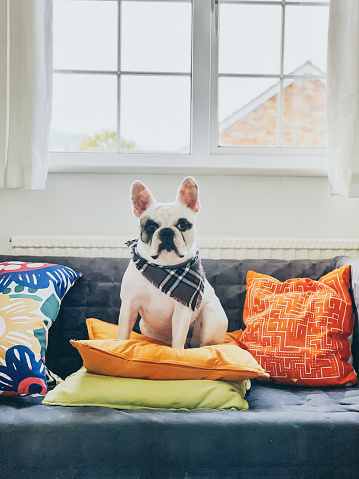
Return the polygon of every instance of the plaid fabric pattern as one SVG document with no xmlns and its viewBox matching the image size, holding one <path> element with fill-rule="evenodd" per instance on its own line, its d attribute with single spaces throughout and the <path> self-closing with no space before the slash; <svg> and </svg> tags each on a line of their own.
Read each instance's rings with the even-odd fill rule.
<svg viewBox="0 0 359 479">
<path fill-rule="evenodd" d="M 137 239 L 126 242 L 127 246 L 131 247 L 132 259 L 141 274 L 164 293 L 169 295 L 194 311 L 199 308 L 202 300 L 202 296 L 204 289 L 205 274 L 199 256 L 199 251 L 197 250 L 196 255 L 188 262 L 171 267 L 166 266 L 162 266 L 149 262 L 140 256 L 137 252 Z"/>
</svg>

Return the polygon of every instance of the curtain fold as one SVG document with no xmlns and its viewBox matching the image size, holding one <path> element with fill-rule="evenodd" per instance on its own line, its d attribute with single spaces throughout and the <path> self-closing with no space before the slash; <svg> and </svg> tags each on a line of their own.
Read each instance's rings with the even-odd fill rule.
<svg viewBox="0 0 359 479">
<path fill-rule="evenodd" d="M 328 174 L 332 194 L 348 197 L 359 197 L 359 0 L 331 0 L 330 7 L 328 43 L 327 80 L 327 123 L 328 145 Z"/>
<path fill-rule="evenodd" d="M 0 0 L 0 187 L 7 188 L 45 189 L 48 167 L 48 146 L 51 115 L 52 81 L 52 0 Z"/>
</svg>

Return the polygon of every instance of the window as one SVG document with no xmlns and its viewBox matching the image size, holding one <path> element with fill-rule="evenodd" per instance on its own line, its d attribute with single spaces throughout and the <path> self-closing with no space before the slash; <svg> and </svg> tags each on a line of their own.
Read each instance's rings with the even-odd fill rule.
<svg viewBox="0 0 359 479">
<path fill-rule="evenodd" d="M 58 0 L 55 4 L 54 29 L 54 97 L 51 149 L 73 151 L 153 152 L 189 153 L 191 106 L 191 2 L 120 1 Z"/>
<path fill-rule="evenodd" d="M 328 3 L 323 1 L 219 0 L 163 0 L 54 0 L 54 71 L 53 118 L 50 139 L 50 171 L 131 171 L 171 173 L 216 173 L 222 170 L 226 173 L 292 173 L 299 169 L 301 174 L 325 174 L 325 122 L 324 118 L 326 34 L 328 15 Z"/>
<path fill-rule="evenodd" d="M 219 21 L 218 67 L 218 145 L 223 146 L 324 148 L 326 144 L 325 95 L 326 47 L 329 8 L 327 2 L 319 1 L 300 2 L 291 0 L 287 1 L 236 1 L 224 0 L 220 2 Z"/>
</svg>

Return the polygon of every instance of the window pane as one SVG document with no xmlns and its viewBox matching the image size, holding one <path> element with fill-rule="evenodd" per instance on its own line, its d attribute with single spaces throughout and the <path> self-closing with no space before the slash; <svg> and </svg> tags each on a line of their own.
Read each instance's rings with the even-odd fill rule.
<svg viewBox="0 0 359 479">
<path fill-rule="evenodd" d="M 50 138 L 50 149 L 54 151 L 58 150 L 62 151 L 67 150 L 71 151 L 78 150 L 115 150 L 116 115 L 117 87 L 116 76 L 91 75 L 55 74 L 53 86 L 53 105 L 52 124 Z"/>
<path fill-rule="evenodd" d="M 132 2 L 124 1 L 122 5 L 121 18 L 121 69 L 127 71 L 168 72 L 184 72 L 189 73 L 191 69 L 191 3 L 163 2 Z"/>
<path fill-rule="evenodd" d="M 284 88 L 284 99 L 283 146 L 288 147 L 326 147 L 326 129 L 325 106 L 325 91 L 326 87 L 324 82 L 320 80 L 314 80 L 306 79 L 304 80 L 295 80 Z"/>
<path fill-rule="evenodd" d="M 190 109 L 191 83 L 190 78 L 184 77 L 132 76 L 127 74 L 121 81 L 121 114 L 122 150 L 127 150 L 147 152 L 162 152 L 189 153 L 190 147 Z"/>
<path fill-rule="evenodd" d="M 303 7 L 291 6 L 286 9 L 285 43 L 284 52 L 284 72 L 287 74 L 295 72 L 304 67 L 306 74 L 316 74 L 326 71 L 327 37 L 329 8 L 324 7 Z"/>
<path fill-rule="evenodd" d="M 234 79 L 224 78 L 220 78 L 219 85 L 219 146 L 226 146 L 230 145 L 237 146 L 277 146 L 277 136 L 278 100 L 279 84 L 275 79 L 241 78 Z"/>
<path fill-rule="evenodd" d="M 220 6 L 219 25 L 219 73 L 257 73 L 278 74 L 280 70 L 281 15 L 281 6 L 245 5 L 232 5 L 224 4 Z"/>
<path fill-rule="evenodd" d="M 109 1 L 71 1 L 55 0 L 54 5 L 54 69 L 96 70 L 117 70 L 117 2 Z"/>
</svg>

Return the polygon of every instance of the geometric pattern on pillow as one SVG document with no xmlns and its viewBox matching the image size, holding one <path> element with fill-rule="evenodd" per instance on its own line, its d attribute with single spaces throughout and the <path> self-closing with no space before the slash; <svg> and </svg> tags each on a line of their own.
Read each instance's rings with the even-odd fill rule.
<svg viewBox="0 0 359 479">
<path fill-rule="evenodd" d="M 354 322 L 354 317 L 349 289 L 350 285 L 350 265 L 332 271 L 317 281 L 306 278 L 289 279 L 283 283 L 269 276 L 249 271 L 247 277 L 247 291 L 243 317 L 246 326 L 241 339 L 258 362 L 270 375 L 271 379 L 281 383 L 310 386 L 326 386 L 356 384 L 358 379 L 351 363 L 351 340 Z"/>
<path fill-rule="evenodd" d="M 75 272 L 70 268 L 59 265 L 43 263 L 28 263 L 17 261 L 0 263 L 0 395 L 45 395 L 47 388 L 45 365 L 44 367 L 48 338 L 48 331 L 58 314 L 63 297 L 81 274 Z"/>
</svg>

